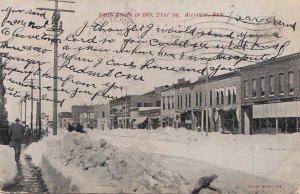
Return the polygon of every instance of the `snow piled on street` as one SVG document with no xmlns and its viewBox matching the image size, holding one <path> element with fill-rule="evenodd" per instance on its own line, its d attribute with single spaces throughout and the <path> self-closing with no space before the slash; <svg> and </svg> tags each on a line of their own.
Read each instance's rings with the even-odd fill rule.
<svg viewBox="0 0 300 194">
<path fill-rule="evenodd" d="M 121 148 L 109 144 L 104 140 L 92 141 L 88 135 L 74 132 L 66 134 L 61 140 L 52 140 L 47 142 L 47 149 L 43 154 L 41 162 L 41 167 L 44 179 L 48 184 L 49 192 L 82 192 L 86 193 L 95 192 L 114 192 L 118 193 L 122 192 L 155 193 L 188 193 L 191 189 L 189 183 L 186 179 L 176 172 L 162 167 L 157 161 L 153 160 L 151 156 L 135 149 Z"/>
<path fill-rule="evenodd" d="M 14 156 L 14 150 L 13 148 L 6 145 L 0 145 L 0 182 L 0 186 L 4 183 L 12 180 L 14 177 L 16 173 L 16 166 Z"/>
<path fill-rule="evenodd" d="M 103 138 L 112 144 L 117 146 L 134 147 L 146 152 L 175 156 L 193 159 L 206 163 L 259 176 L 284 182 L 291 184 L 300 186 L 300 133 L 271 135 L 228 135 L 217 133 L 211 133 L 207 136 L 203 133 L 194 131 L 190 131 L 183 128 L 178 129 L 170 128 L 160 128 L 156 130 L 142 130 L 120 129 L 102 131 L 100 130 L 88 130 L 89 136 L 95 139 Z"/>
<path fill-rule="evenodd" d="M 44 179 L 47 183 L 50 192 L 104 192 L 117 193 L 121 192 L 174 193 L 189 193 L 195 185 L 195 180 L 204 175 L 208 175 L 212 172 L 217 172 L 220 177 L 215 183 L 223 188 L 235 182 L 241 185 L 244 192 L 251 187 L 260 186 L 271 186 L 273 190 L 269 189 L 266 193 L 281 193 L 286 188 L 276 189 L 285 185 L 292 185 L 292 192 L 300 188 L 300 134 L 258 135 L 226 135 L 218 133 L 211 133 L 207 136 L 200 132 L 190 131 L 182 128 L 178 129 L 170 128 L 160 128 L 156 130 L 115 129 L 103 131 L 99 129 L 88 130 L 87 135 L 75 132 L 70 133 L 65 130 L 60 130 L 57 136 L 50 135 L 37 143 L 32 143 L 25 152 L 32 156 L 33 162 L 41 167 Z M 234 184 L 228 191 L 236 191 Z M 192 181 L 188 174 L 193 174 L 194 179 Z"/>
</svg>

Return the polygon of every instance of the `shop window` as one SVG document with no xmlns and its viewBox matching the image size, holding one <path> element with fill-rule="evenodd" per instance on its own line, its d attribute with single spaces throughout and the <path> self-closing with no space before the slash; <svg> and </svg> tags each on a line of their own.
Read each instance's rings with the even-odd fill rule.
<svg viewBox="0 0 300 194">
<path fill-rule="evenodd" d="M 279 75 L 279 94 L 282 95 L 284 94 L 284 75 L 285 74 L 281 73 Z"/>
<path fill-rule="evenodd" d="M 294 83 L 293 76 L 293 72 L 289 72 L 288 75 L 288 88 L 289 94 L 293 94 L 294 90 Z"/>
<path fill-rule="evenodd" d="M 260 87 L 261 97 L 264 97 L 265 95 L 265 80 L 263 76 L 260 80 Z"/>
<path fill-rule="evenodd" d="M 256 79 L 253 79 L 252 82 L 252 97 L 255 98 L 256 96 Z"/>
<path fill-rule="evenodd" d="M 269 77 L 269 95 L 272 95 L 270 96 L 274 95 L 274 77 L 275 76 L 271 75 Z"/>
<path fill-rule="evenodd" d="M 228 90 L 228 104 L 231 104 L 231 92 L 232 91 Z"/>
<path fill-rule="evenodd" d="M 198 93 L 194 94 L 196 95 L 196 106 L 198 106 Z"/>
<path fill-rule="evenodd" d="M 244 98 L 248 98 L 248 82 L 246 79 L 244 82 Z"/>
</svg>

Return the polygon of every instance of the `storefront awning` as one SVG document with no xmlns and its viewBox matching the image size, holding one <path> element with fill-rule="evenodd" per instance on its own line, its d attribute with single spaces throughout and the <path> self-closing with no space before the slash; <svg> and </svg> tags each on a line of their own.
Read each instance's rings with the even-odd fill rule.
<svg viewBox="0 0 300 194">
<path fill-rule="evenodd" d="M 290 117 L 300 117 L 300 101 L 294 101 L 292 102 L 273 103 L 271 104 L 253 105 L 253 118 L 271 118 Z"/>
<path fill-rule="evenodd" d="M 138 117 L 134 119 L 136 120 L 132 123 L 137 124 L 141 124 L 145 121 L 147 121 L 145 120 L 149 117 Z"/>
</svg>

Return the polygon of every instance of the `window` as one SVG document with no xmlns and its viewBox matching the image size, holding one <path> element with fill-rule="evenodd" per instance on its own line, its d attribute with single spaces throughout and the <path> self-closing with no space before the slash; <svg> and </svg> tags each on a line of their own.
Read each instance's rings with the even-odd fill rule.
<svg viewBox="0 0 300 194">
<path fill-rule="evenodd" d="M 199 92 L 199 104 L 201 107 L 202 103 L 202 94 L 203 93 Z"/>
<path fill-rule="evenodd" d="M 224 91 L 221 91 L 221 104 L 224 104 Z"/>
<path fill-rule="evenodd" d="M 160 100 L 156 101 L 156 107 L 160 107 L 161 106 L 161 102 L 159 101 Z"/>
<path fill-rule="evenodd" d="M 236 102 L 236 94 L 234 89 L 233 91 L 233 104 L 237 103 Z"/>
<path fill-rule="evenodd" d="M 105 112 L 102 112 L 102 118 L 105 118 Z"/>
<path fill-rule="evenodd" d="M 168 110 L 170 110 L 170 96 L 167 96 L 167 102 Z"/>
<path fill-rule="evenodd" d="M 171 96 L 172 105 L 172 109 L 174 109 L 174 96 Z"/>
<path fill-rule="evenodd" d="M 260 77 L 260 88 L 261 96 L 264 97 L 265 95 L 265 80 L 263 76 L 261 79 Z"/>
<path fill-rule="evenodd" d="M 275 76 L 271 75 L 269 77 L 269 95 L 274 95 L 274 77 Z"/>
<path fill-rule="evenodd" d="M 279 94 L 282 95 L 284 94 L 284 75 L 285 74 L 281 73 L 279 75 Z"/>
<path fill-rule="evenodd" d="M 137 107 L 142 107 L 142 103 L 137 103 Z"/>
<path fill-rule="evenodd" d="M 183 106 L 183 98 L 181 94 L 181 109 Z"/>
<path fill-rule="evenodd" d="M 253 79 L 252 82 L 252 97 L 256 97 L 256 79 Z"/>
<path fill-rule="evenodd" d="M 294 85 L 293 76 L 293 72 L 289 72 L 288 75 L 288 90 L 290 94 L 292 94 L 294 90 Z"/>
<path fill-rule="evenodd" d="M 228 93 L 228 104 L 231 104 L 231 92 L 229 88 Z"/>
<path fill-rule="evenodd" d="M 196 93 L 196 106 L 198 106 L 198 93 Z"/>
<path fill-rule="evenodd" d="M 189 107 L 188 106 L 188 95 L 186 93 L 185 98 L 185 108 Z"/>
<path fill-rule="evenodd" d="M 210 91 L 210 105 L 212 105 L 212 91 Z"/>
<path fill-rule="evenodd" d="M 162 100 L 163 110 L 165 110 L 165 97 L 163 97 Z"/>
<path fill-rule="evenodd" d="M 191 107 L 191 93 L 189 93 L 189 107 Z"/>
<path fill-rule="evenodd" d="M 244 82 L 244 98 L 248 98 L 248 82 L 246 79 Z"/>
<path fill-rule="evenodd" d="M 217 90 L 216 95 L 216 102 L 218 106 L 219 104 L 219 92 Z"/>
<path fill-rule="evenodd" d="M 178 97 L 177 102 L 177 107 L 179 110 L 180 106 L 180 96 L 178 94 L 177 99 Z"/>
</svg>

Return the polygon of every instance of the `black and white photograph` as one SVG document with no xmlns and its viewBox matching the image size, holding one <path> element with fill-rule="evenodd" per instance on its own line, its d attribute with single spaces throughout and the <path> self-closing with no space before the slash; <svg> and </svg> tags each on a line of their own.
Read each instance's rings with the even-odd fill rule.
<svg viewBox="0 0 300 194">
<path fill-rule="evenodd" d="M 0 0 L 0 193 L 45 193 L 176 194 L 300 194 L 300 7 L 300 0 L 225 0 L 61 0 Z"/>
</svg>

